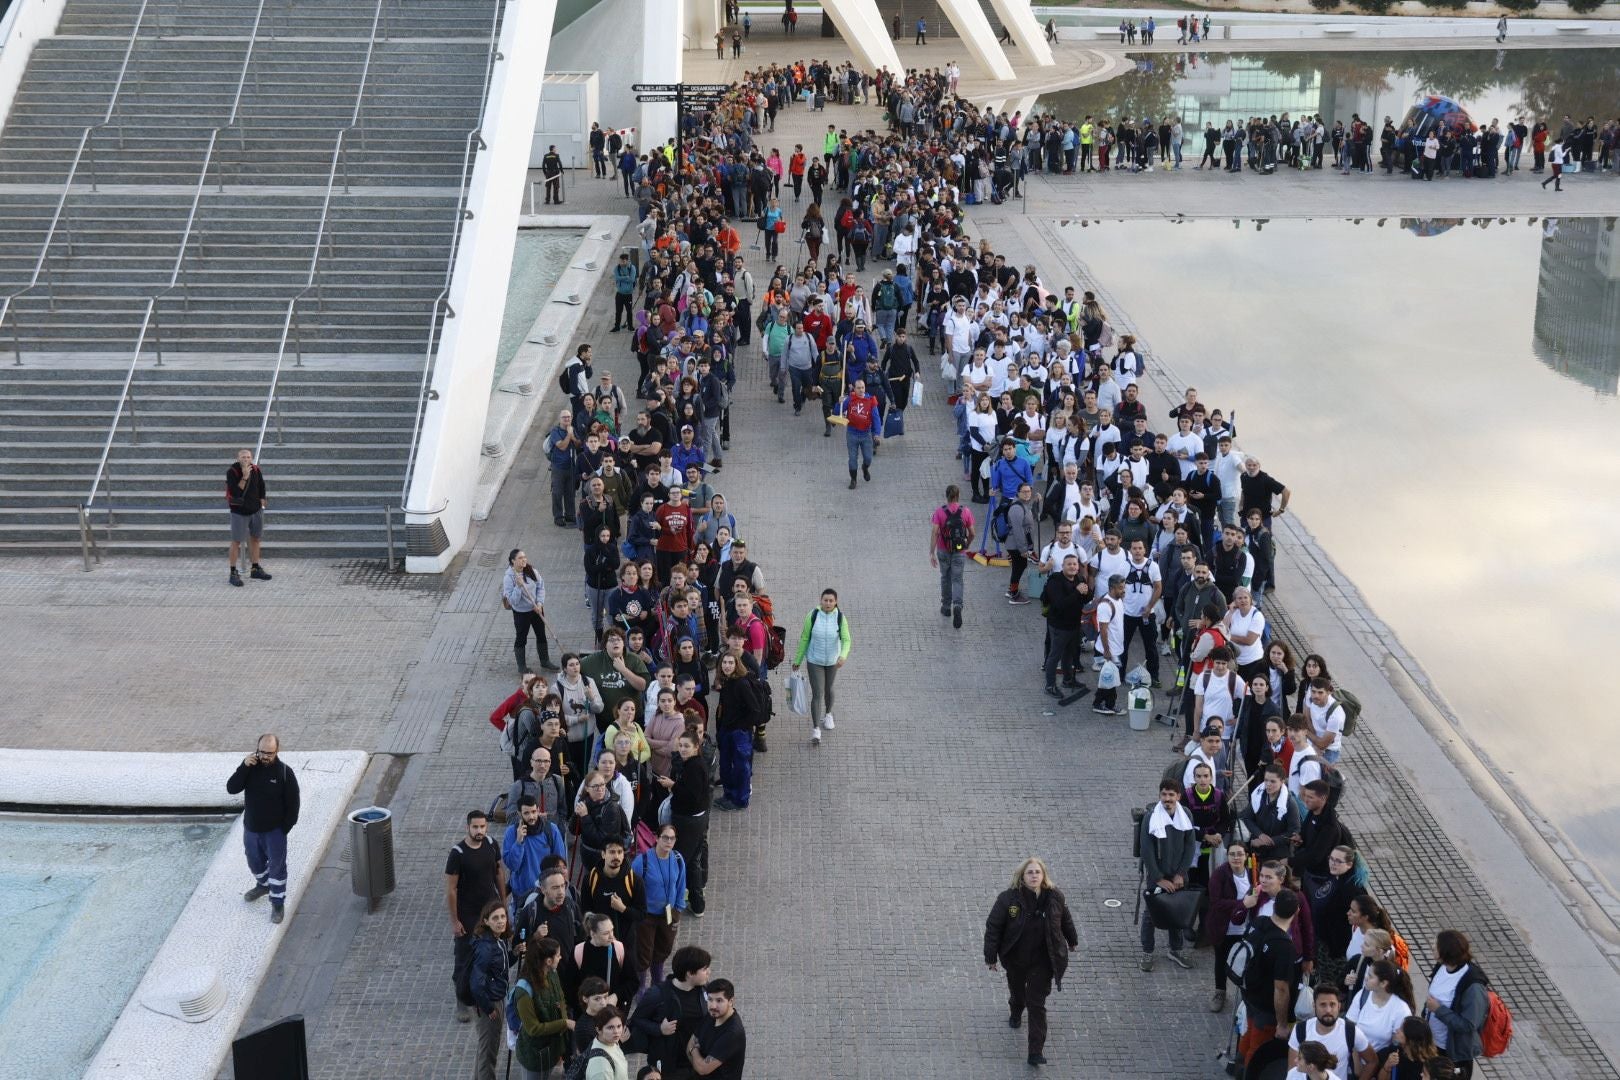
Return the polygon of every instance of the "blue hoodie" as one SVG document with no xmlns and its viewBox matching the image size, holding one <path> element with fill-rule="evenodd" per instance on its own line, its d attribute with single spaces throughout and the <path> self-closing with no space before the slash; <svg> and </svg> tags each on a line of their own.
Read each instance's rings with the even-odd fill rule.
<svg viewBox="0 0 1620 1080">
<path fill-rule="evenodd" d="M 520 843 L 516 839 L 518 825 L 516 821 L 506 827 L 501 860 L 508 869 L 512 894 L 522 898 L 538 884 L 542 862 L 547 856 L 554 855 L 567 859 L 567 852 L 563 837 L 557 826 L 543 817 L 536 824 L 537 828 Z"/>
</svg>

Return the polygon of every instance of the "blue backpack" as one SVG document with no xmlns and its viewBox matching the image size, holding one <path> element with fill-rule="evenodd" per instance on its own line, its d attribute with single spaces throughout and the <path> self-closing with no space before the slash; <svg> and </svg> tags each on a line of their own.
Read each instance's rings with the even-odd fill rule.
<svg viewBox="0 0 1620 1080">
<path fill-rule="evenodd" d="M 505 1002 L 505 1019 L 508 1032 L 508 1039 L 509 1045 L 514 1045 L 522 1030 L 522 1025 L 516 1006 L 516 999 L 520 990 L 532 997 L 533 991 L 525 979 L 519 979 L 509 990 Z"/>
</svg>

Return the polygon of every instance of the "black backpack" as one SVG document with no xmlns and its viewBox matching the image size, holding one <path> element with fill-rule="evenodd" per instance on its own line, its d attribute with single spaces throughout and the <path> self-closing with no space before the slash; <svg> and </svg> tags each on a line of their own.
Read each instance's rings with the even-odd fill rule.
<svg viewBox="0 0 1620 1080">
<path fill-rule="evenodd" d="M 961 506 L 954 508 L 942 507 L 945 511 L 945 519 L 942 531 L 946 549 L 953 553 L 964 552 L 969 543 L 969 533 L 966 525 L 964 512 Z"/>
<path fill-rule="evenodd" d="M 577 388 L 577 375 L 584 365 L 576 358 L 569 361 L 559 373 L 558 378 L 558 383 L 562 392 L 572 398 Z"/>
<path fill-rule="evenodd" d="M 584 1080 L 590 1062 L 595 1059 L 608 1057 L 607 1051 L 599 1047 L 592 1047 L 577 1056 L 570 1062 L 562 1080 Z"/>
</svg>

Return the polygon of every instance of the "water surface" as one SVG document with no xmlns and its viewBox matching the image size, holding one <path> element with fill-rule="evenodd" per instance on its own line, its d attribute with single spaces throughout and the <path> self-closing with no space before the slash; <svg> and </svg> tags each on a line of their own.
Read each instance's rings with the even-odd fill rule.
<svg viewBox="0 0 1620 1080">
<path fill-rule="evenodd" d="M 229 831 L 230 822 L 208 818 L 134 822 L 81 818 L 0 817 L 0 1075 L 39 1080 L 74 1080 L 83 1074 Z"/>
<path fill-rule="evenodd" d="M 582 229 L 532 228 L 518 230 L 507 299 L 497 352 L 494 380 L 499 381 L 572 258 L 585 234 Z"/>
<path fill-rule="evenodd" d="M 1171 366 L 1207 403 L 1238 412 L 1238 442 L 1294 491 L 1293 509 L 1425 669 L 1474 738 L 1613 883 L 1620 883 L 1620 832 L 1612 825 L 1620 794 L 1613 781 L 1620 731 L 1608 680 L 1620 635 L 1620 569 L 1611 550 L 1620 530 L 1620 397 L 1620 238 L 1611 219 L 1498 222 L 1335 220 L 1136 222 L 1064 226 L 1058 231 Z"/>
<path fill-rule="evenodd" d="M 1546 119 L 1556 129 L 1566 112 L 1578 123 L 1595 116 L 1599 125 L 1620 113 L 1620 49 L 1408 51 L 1208 53 L 1173 50 L 1131 55 L 1137 68 L 1107 82 L 1039 96 L 1034 110 L 1076 120 L 1086 115 L 1181 116 L 1190 136 L 1212 121 L 1218 129 L 1227 121 L 1255 116 L 1320 114 L 1326 122 L 1349 121 L 1353 113 L 1379 125 L 1388 116 L 1398 123 L 1419 95 L 1433 93 L 1457 99 L 1477 123 L 1506 122 L 1516 116 Z"/>
</svg>

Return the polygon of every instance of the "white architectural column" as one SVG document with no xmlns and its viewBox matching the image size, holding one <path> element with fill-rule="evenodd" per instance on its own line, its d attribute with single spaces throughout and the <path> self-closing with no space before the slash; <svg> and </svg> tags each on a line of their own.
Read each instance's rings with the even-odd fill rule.
<svg viewBox="0 0 1620 1080">
<path fill-rule="evenodd" d="M 667 7 L 677 3 L 685 3 L 681 27 L 686 36 L 685 48 L 706 50 L 713 48 L 714 35 L 723 27 L 724 0 L 652 0 L 653 4 Z"/>
<path fill-rule="evenodd" d="M 885 68 L 898 75 L 906 71 L 900 60 L 893 41 L 886 29 L 876 0 L 822 0 L 822 16 L 831 18 L 845 44 L 851 51 L 860 67 L 870 70 Z"/>
<path fill-rule="evenodd" d="M 1054 66 L 1055 61 L 1041 27 L 1032 11 L 1032 0 L 991 0 L 997 15 L 1006 27 L 1023 55 L 1031 62 L 1039 66 Z"/>
<path fill-rule="evenodd" d="M 681 45 L 686 4 L 693 0 L 639 0 L 642 10 L 640 45 L 640 75 L 636 82 L 654 84 L 680 83 L 683 77 L 684 61 Z M 674 103 L 640 103 L 639 144 L 643 150 L 664 144 L 676 134 L 676 107 Z M 695 43 L 698 48 L 712 47 L 713 30 L 709 42 Z M 696 0 L 700 5 L 714 0 Z"/>
<path fill-rule="evenodd" d="M 998 43 L 994 32 L 977 0 L 938 0 L 941 9 L 957 30 L 967 51 L 985 75 L 996 80 L 1011 80 L 1016 77 L 1013 67 Z M 876 12 L 876 0 L 866 0 L 867 4 Z"/>
<path fill-rule="evenodd" d="M 436 573 L 446 568 L 468 538 L 500 328 L 509 283 L 518 222 L 557 0 L 507 0 L 499 44 L 502 60 L 498 61 L 480 127 L 485 146 L 475 158 L 468 194 L 469 219 L 464 222 L 451 281 L 449 304 L 456 316 L 443 321 L 406 504 L 407 528 L 424 536 L 433 552 L 407 556 L 407 569 L 414 573 Z"/>
</svg>

